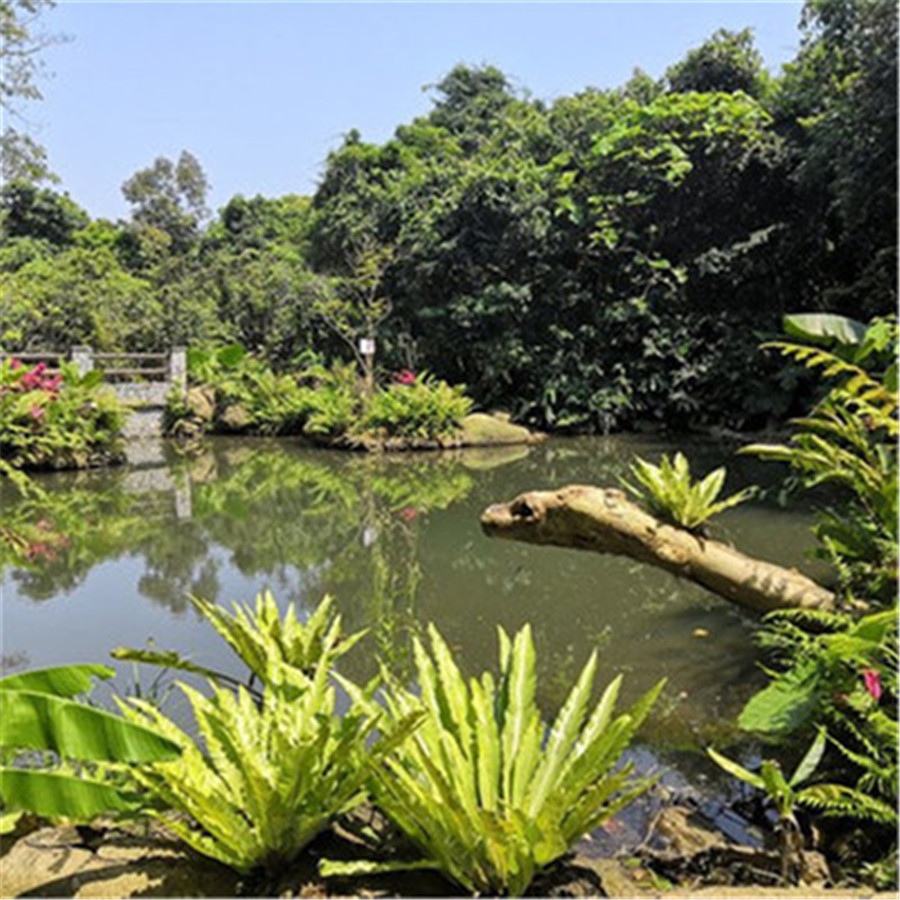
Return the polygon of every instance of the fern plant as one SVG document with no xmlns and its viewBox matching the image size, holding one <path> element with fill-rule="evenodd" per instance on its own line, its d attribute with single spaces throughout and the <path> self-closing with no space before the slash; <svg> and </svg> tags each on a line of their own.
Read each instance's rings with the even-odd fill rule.
<svg viewBox="0 0 900 900">
<path fill-rule="evenodd" d="M 726 470 L 723 466 L 714 470 L 697 482 L 692 479 L 688 460 L 681 452 L 677 452 L 672 460 L 664 453 L 658 467 L 640 457 L 636 457 L 629 470 L 640 487 L 634 485 L 626 479 L 622 479 L 622 483 L 632 494 L 645 503 L 655 515 L 689 530 L 697 530 L 713 516 L 738 505 L 751 497 L 754 492 L 754 488 L 746 488 L 718 501 L 726 476 Z"/>
<path fill-rule="evenodd" d="M 283 618 L 271 591 L 263 591 L 256 597 L 253 607 L 235 603 L 233 614 L 216 604 L 194 596 L 190 600 L 247 667 L 254 678 L 268 686 L 277 686 L 291 668 L 312 673 L 322 661 L 328 666 L 346 653 L 364 636 L 365 632 L 344 636 L 341 631 L 341 620 L 332 597 L 326 595 L 304 623 L 298 619 L 293 604 L 289 604 Z M 110 655 L 119 660 L 150 664 L 199 674 L 222 683 L 234 683 L 234 679 L 227 675 L 196 664 L 175 652 L 128 648 L 118 648 Z"/>
<path fill-rule="evenodd" d="M 838 507 L 832 506 L 820 512 L 816 533 L 820 543 L 819 555 L 832 563 L 839 577 L 839 585 L 848 598 L 857 595 L 891 604 L 897 595 L 898 493 L 897 437 L 898 427 L 897 364 L 893 361 L 898 335 L 895 320 L 874 320 L 852 352 L 784 342 L 766 344 L 832 382 L 829 392 L 808 416 L 793 421 L 799 429 L 782 445 L 754 444 L 739 451 L 789 463 L 808 489 L 824 483 L 838 484 L 848 492 L 848 500 Z"/>
<path fill-rule="evenodd" d="M 828 723 L 833 744 L 845 759 L 848 778 L 861 791 L 895 807 L 898 794 L 897 699 L 897 619 L 895 610 L 883 611 L 858 618 L 846 612 L 829 613 L 813 610 L 783 610 L 769 615 L 757 641 L 769 655 L 771 682 L 748 701 L 739 718 L 739 724 L 747 730 L 776 734 L 799 733 L 817 723 Z"/>
<path fill-rule="evenodd" d="M 511 640 L 500 628 L 500 672 L 497 680 L 489 671 L 466 682 L 436 628 L 429 626 L 431 653 L 417 639 L 413 645 L 420 696 L 392 680 L 386 693 L 387 715 L 395 728 L 421 711 L 425 719 L 374 774 L 372 789 L 377 804 L 424 854 L 415 867 L 437 869 L 466 889 L 476 893 L 521 895 L 538 872 L 562 856 L 581 836 L 611 818 L 647 788 L 651 781 L 632 778 L 632 764 L 617 767 L 621 756 L 664 685 L 661 681 L 627 713 L 613 717 L 622 677 L 614 679 L 591 711 L 589 701 L 598 660 L 593 653 L 550 730 L 543 724 L 535 699 L 535 650 L 528 625 Z M 322 863 L 321 872 L 326 875 L 373 872 L 386 868 L 377 864 Z"/>
<path fill-rule="evenodd" d="M 803 856 L 804 842 L 796 815 L 797 808 L 803 806 L 825 816 L 858 818 L 865 821 L 897 826 L 897 816 L 895 808 L 862 792 L 840 784 L 820 784 L 804 785 L 814 774 L 825 752 L 828 732 L 821 728 L 791 777 L 786 778 L 777 761 L 769 759 L 763 761 L 758 773 L 753 773 L 709 747 L 707 752 L 714 761 L 728 773 L 763 792 L 774 807 L 778 817 L 781 854 L 781 874 L 784 881 L 791 880 L 792 872 L 803 869 Z"/>
<path fill-rule="evenodd" d="M 383 729 L 382 737 L 367 747 L 367 740 L 380 720 L 378 716 L 358 705 L 341 717 L 335 713 L 335 689 L 329 678 L 329 666 L 322 657 L 310 677 L 286 666 L 279 690 L 267 690 L 260 702 L 242 687 L 235 692 L 213 685 L 210 699 L 186 685 L 180 685 L 191 706 L 202 744 L 197 742 L 151 704 L 136 699 L 123 709 L 134 722 L 149 724 L 179 747 L 183 755 L 173 762 L 142 766 L 134 778 L 166 812 L 149 811 L 193 849 L 244 873 L 260 868 L 272 874 L 288 864 L 337 817 L 365 800 L 364 785 L 374 768 L 382 764 L 394 745 L 416 725 L 412 716 Z"/>
<path fill-rule="evenodd" d="M 149 811 L 196 850 L 244 873 L 261 867 L 271 874 L 287 864 L 338 816 L 363 802 L 365 782 L 392 750 L 416 726 L 417 714 L 383 723 L 384 715 L 371 700 L 378 684 L 354 690 L 359 702 L 343 715 L 337 715 L 333 664 L 354 639 L 343 641 L 332 600 L 326 597 L 305 624 L 297 621 L 292 608 L 281 618 L 270 594 L 262 594 L 253 609 L 237 608 L 234 617 L 208 603 L 198 602 L 199 607 L 237 654 L 262 681 L 265 689 L 255 695 L 244 686 L 222 686 L 222 678 L 213 677 L 209 699 L 185 684 L 178 685 L 191 705 L 199 737 L 193 738 L 152 704 L 136 699 L 120 705 L 132 721 L 151 725 L 182 751 L 177 761 L 144 766 L 134 776 L 152 800 Z M 377 727 L 382 734 L 373 744 L 368 741 Z M 190 664 L 177 667 L 204 671 Z"/>
</svg>

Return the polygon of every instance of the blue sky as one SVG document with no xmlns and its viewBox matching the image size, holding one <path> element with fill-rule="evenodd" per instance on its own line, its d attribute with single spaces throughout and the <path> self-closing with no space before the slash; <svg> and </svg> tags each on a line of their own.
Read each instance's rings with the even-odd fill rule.
<svg viewBox="0 0 900 900">
<path fill-rule="evenodd" d="M 175 158 L 183 147 L 197 155 L 211 183 L 210 206 L 217 209 L 236 193 L 275 195 L 313 192 L 327 152 L 353 127 L 367 140 L 384 141 L 397 125 L 429 110 L 432 101 L 422 86 L 435 83 L 457 63 L 497 65 L 517 86 L 546 101 L 590 86 L 613 87 L 625 81 L 637 65 L 656 77 L 719 27 L 753 29 L 767 66 L 775 72 L 796 53 L 801 2 L 652 2 L 518 3 L 160 2 L 63 0 L 43 16 L 42 28 L 70 39 L 44 52 L 49 76 L 42 83 L 45 99 L 25 110 L 36 138 L 45 145 L 64 189 L 94 216 L 125 217 L 128 208 L 120 194 L 120 183 L 161 154 Z"/>
</svg>

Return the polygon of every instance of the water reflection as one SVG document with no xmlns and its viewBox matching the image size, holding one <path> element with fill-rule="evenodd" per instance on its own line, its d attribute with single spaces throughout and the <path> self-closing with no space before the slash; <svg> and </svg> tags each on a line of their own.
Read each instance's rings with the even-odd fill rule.
<svg viewBox="0 0 900 900">
<path fill-rule="evenodd" d="M 524 491 L 575 483 L 613 484 L 635 452 L 653 457 L 671 446 L 647 439 L 604 438 L 555 441 L 535 447 L 379 458 L 305 449 L 284 441 L 218 440 L 196 459 L 180 459 L 170 451 L 157 467 L 46 476 L 47 502 L 18 497 L 8 488 L 2 497 L 4 524 L 20 529 L 40 549 L 25 562 L 4 559 L 3 642 L 9 653 L 27 653 L 33 665 L 101 659 L 116 645 L 142 646 L 148 639 L 226 670 L 233 662 L 210 629 L 196 618 L 187 600 L 191 593 L 221 602 L 249 599 L 263 587 L 306 610 L 326 592 L 336 595 L 348 630 L 370 629 L 368 641 L 346 659 L 350 677 L 365 678 L 373 673 L 379 656 L 401 675 L 409 670 L 410 634 L 434 620 L 471 673 L 495 664 L 497 623 L 512 631 L 530 620 L 536 634 L 546 709 L 556 706 L 594 645 L 602 647 L 601 681 L 626 671 L 626 693 L 633 698 L 664 674 L 670 681 L 656 738 L 680 746 L 725 725 L 755 686 L 755 668 L 747 618 L 737 609 L 670 575 L 623 559 L 488 540 L 479 532 L 478 515 L 486 505 Z M 723 533 L 738 545 L 782 564 L 801 565 L 810 540 L 806 515 L 754 505 L 732 511 L 722 518 Z M 728 458 L 733 488 L 772 475 L 756 462 Z M 702 471 L 727 459 L 723 447 L 698 445 L 687 448 L 692 464 Z"/>
</svg>

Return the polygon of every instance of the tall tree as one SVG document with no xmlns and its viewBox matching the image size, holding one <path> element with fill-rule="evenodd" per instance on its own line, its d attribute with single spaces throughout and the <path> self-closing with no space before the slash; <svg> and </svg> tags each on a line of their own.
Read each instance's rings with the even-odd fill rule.
<svg viewBox="0 0 900 900">
<path fill-rule="evenodd" d="M 754 46 L 752 30 L 748 28 L 737 32 L 721 28 L 699 47 L 690 51 L 683 60 L 668 69 L 666 78 L 672 91 L 681 93 L 690 92 L 723 92 L 732 93 L 741 91 L 755 98 L 761 97 L 765 92 L 768 80 L 761 56 Z"/>
<path fill-rule="evenodd" d="M 5 183 L 20 179 L 31 181 L 55 180 L 47 166 L 46 151 L 32 138 L 15 126 L 9 124 L 10 120 L 23 123 L 22 103 L 42 98 L 38 78 L 43 66 L 39 53 L 58 39 L 38 31 L 37 23 L 41 12 L 54 5 L 53 0 L 0 0 L 0 114 L 6 123 L 0 138 L 0 179 Z"/>
<path fill-rule="evenodd" d="M 805 194 L 806 211 L 810 221 L 820 223 L 818 236 L 823 262 L 830 278 L 826 284 L 829 304 L 855 315 L 874 315 L 890 311 L 896 307 L 897 219 L 898 14 L 896 5 L 888 0 L 807 0 L 802 19 L 803 41 L 797 59 L 788 66 L 778 99 L 784 128 L 791 133 L 796 151 L 796 177 Z"/>
<path fill-rule="evenodd" d="M 172 251 L 177 254 L 185 252 L 194 245 L 199 235 L 201 222 L 208 216 L 206 201 L 209 185 L 199 161 L 185 149 L 175 163 L 165 157 L 158 157 L 150 167 L 138 171 L 122 185 L 122 194 L 133 207 L 133 220 L 137 226 L 159 229 L 171 238 Z"/>
</svg>

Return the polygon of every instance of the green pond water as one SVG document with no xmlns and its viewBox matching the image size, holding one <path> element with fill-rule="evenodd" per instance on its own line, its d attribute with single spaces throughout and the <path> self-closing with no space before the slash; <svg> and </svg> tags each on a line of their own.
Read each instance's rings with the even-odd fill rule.
<svg viewBox="0 0 900 900">
<path fill-rule="evenodd" d="M 8 489 L 0 500 L 7 525 L 37 524 L 49 537 L 28 566 L 5 567 L 2 576 L 2 651 L 5 668 L 106 660 L 116 646 L 173 648 L 201 663 L 241 674 L 226 646 L 191 608 L 190 593 L 225 603 L 248 600 L 269 587 L 280 602 L 308 610 L 326 592 L 336 596 L 347 630 L 370 629 L 369 637 L 346 658 L 345 673 L 359 679 L 374 673 L 378 655 L 402 675 L 410 670 L 410 634 L 435 621 L 468 673 L 496 664 L 496 625 L 513 630 L 530 621 L 537 646 L 542 707 L 551 714 L 594 647 L 601 648 L 600 682 L 624 671 L 626 699 L 635 697 L 664 675 L 670 681 L 644 741 L 654 753 L 676 755 L 707 740 L 728 741 L 739 707 L 761 682 L 751 641 L 753 617 L 692 585 L 628 560 L 577 551 L 517 544 L 483 537 L 478 518 L 485 506 L 528 490 L 583 483 L 614 486 L 635 452 L 654 459 L 675 446 L 655 437 L 555 439 L 534 447 L 375 457 L 303 448 L 288 440 L 218 439 L 199 457 L 185 460 L 166 447 L 156 464 L 39 477 L 51 498 L 46 504 L 24 501 Z M 722 515 L 715 534 L 754 555 L 810 571 L 805 557 L 812 544 L 809 512 L 755 502 Z M 730 491 L 749 483 L 772 483 L 779 473 L 773 466 L 733 455 L 731 445 L 681 442 L 696 472 L 727 462 Z M 130 689 L 134 676 L 131 665 L 121 666 L 118 689 Z M 145 689 L 156 673 L 145 671 L 141 676 Z"/>
</svg>

